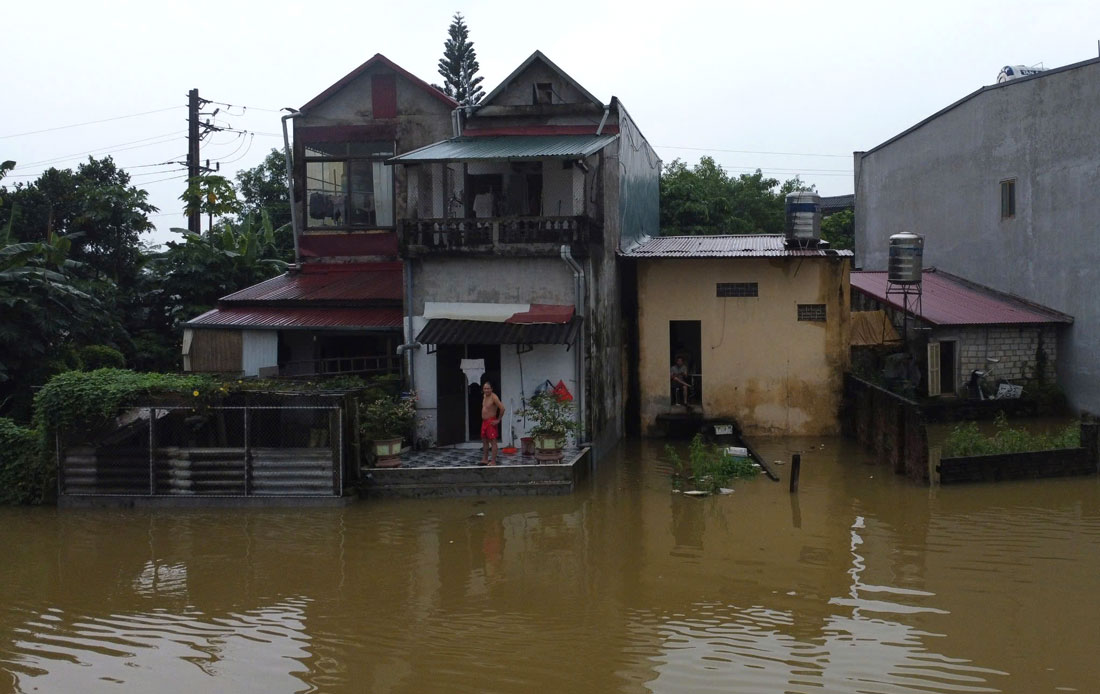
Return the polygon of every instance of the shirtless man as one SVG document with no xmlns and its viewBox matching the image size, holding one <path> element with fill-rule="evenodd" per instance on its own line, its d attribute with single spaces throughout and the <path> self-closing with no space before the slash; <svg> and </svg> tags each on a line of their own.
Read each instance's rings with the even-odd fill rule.
<svg viewBox="0 0 1100 694">
<path fill-rule="evenodd" d="M 494 393 L 492 383 L 486 380 L 482 386 L 483 398 L 481 413 L 482 419 L 481 435 L 483 456 L 480 465 L 496 465 L 498 456 L 499 425 L 503 416 L 505 409 L 499 397 Z M 487 457 L 491 448 L 491 460 Z"/>
</svg>

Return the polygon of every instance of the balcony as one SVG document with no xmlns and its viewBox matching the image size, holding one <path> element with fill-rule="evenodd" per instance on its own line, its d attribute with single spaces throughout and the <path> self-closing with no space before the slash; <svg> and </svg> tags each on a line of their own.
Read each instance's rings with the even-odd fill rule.
<svg viewBox="0 0 1100 694">
<path fill-rule="evenodd" d="M 591 244 L 602 244 L 602 228 L 598 223 L 586 216 L 496 217 L 476 218 L 399 220 L 399 235 L 403 253 L 408 256 L 445 255 L 557 256 L 562 245 L 569 245 L 574 256 L 587 257 Z"/>
</svg>

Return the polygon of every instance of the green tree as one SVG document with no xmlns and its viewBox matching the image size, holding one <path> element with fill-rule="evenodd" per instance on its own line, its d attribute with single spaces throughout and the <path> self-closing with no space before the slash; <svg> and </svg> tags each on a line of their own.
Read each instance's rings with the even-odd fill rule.
<svg viewBox="0 0 1100 694">
<path fill-rule="evenodd" d="M 480 102 L 484 95 L 481 85 L 483 78 L 475 74 L 480 70 L 473 42 L 469 40 L 469 32 L 461 13 L 455 13 L 448 30 L 449 37 L 444 43 L 444 53 L 438 64 L 438 72 L 444 79 L 443 92 L 462 105 L 474 105 Z"/>
<path fill-rule="evenodd" d="M 830 246 L 835 249 L 854 249 L 854 214 L 852 210 L 842 210 L 823 218 L 821 225 L 823 239 L 829 242 Z"/>
<path fill-rule="evenodd" d="M 236 176 L 237 188 L 241 201 L 242 209 L 237 221 L 242 223 L 249 215 L 260 220 L 262 211 L 266 211 L 274 228 L 276 246 L 282 258 L 289 261 L 293 258 L 293 232 L 291 228 L 291 215 L 286 178 L 285 156 L 282 150 L 273 148 L 261 163 L 253 168 L 240 171 Z"/>
<path fill-rule="evenodd" d="M 765 177 L 759 169 L 754 173 L 731 177 L 713 158 L 705 156 L 692 168 L 678 158 L 663 168 L 660 180 L 660 216 L 662 233 L 669 235 L 709 235 L 724 234 L 783 233 L 785 221 L 784 203 L 787 192 L 808 187 L 797 176 L 781 184 L 777 179 Z"/>
<path fill-rule="evenodd" d="M 18 184 L 4 195 L 11 203 L 0 211 L 0 223 L 9 224 L 13 238 L 20 241 L 43 241 L 51 234 L 71 237 L 71 259 L 79 263 L 77 276 L 90 279 L 108 279 L 125 289 L 137 275 L 142 249 L 141 234 L 154 228 L 148 216 L 158 210 L 148 202 L 148 192 L 132 186 L 129 174 L 118 168 L 109 156 L 99 160 L 90 157 L 75 170 L 50 168 L 31 184 Z"/>
</svg>

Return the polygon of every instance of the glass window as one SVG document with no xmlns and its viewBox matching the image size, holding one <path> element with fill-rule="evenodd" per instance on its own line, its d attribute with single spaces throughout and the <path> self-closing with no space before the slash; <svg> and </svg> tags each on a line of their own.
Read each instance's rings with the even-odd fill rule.
<svg viewBox="0 0 1100 694">
<path fill-rule="evenodd" d="M 384 159 L 393 155 L 394 146 L 391 142 L 311 143 L 305 147 L 306 207 L 306 228 L 389 227 L 394 226 L 393 179 L 392 167 L 386 165 Z"/>
</svg>

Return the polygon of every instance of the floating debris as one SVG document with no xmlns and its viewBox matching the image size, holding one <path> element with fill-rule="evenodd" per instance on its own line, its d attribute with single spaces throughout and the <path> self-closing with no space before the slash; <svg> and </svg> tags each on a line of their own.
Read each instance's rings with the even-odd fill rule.
<svg viewBox="0 0 1100 694">
<path fill-rule="evenodd" d="M 729 488 L 719 488 L 718 493 L 722 495 L 726 495 L 734 493 L 734 490 Z"/>
<path fill-rule="evenodd" d="M 699 490 L 689 490 L 682 493 L 686 496 L 691 496 L 698 497 L 709 496 L 710 492 Z"/>
</svg>

